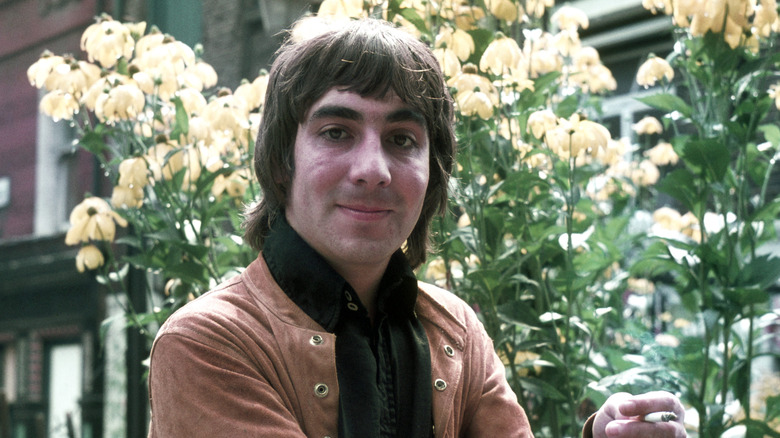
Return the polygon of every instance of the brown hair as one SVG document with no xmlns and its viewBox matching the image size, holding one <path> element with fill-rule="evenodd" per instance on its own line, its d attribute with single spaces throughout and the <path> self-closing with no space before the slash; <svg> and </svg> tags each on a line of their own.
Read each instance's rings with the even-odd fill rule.
<svg viewBox="0 0 780 438">
<path fill-rule="evenodd" d="M 453 122 L 453 104 L 438 63 L 427 45 L 406 32 L 379 19 L 352 20 L 339 27 L 302 41 L 287 40 L 280 49 L 270 70 L 263 115 L 255 148 L 254 166 L 263 194 L 259 203 L 248 209 L 244 225 L 246 241 L 256 250 L 260 250 L 274 219 L 285 210 L 288 184 L 294 174 L 294 145 L 299 124 L 312 104 L 333 87 L 367 96 L 382 97 L 393 91 L 404 102 L 422 113 L 426 121 L 430 146 L 430 177 L 420 218 L 406 241 L 405 253 L 413 268 L 425 262 L 429 245 L 429 227 L 434 215 L 445 210 L 448 197 L 448 180 L 453 164 L 456 145 Z"/>
</svg>

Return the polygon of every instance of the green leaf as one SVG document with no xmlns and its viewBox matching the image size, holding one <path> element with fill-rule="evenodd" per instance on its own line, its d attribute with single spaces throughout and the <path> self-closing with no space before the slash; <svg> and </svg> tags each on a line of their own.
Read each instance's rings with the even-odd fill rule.
<svg viewBox="0 0 780 438">
<path fill-rule="evenodd" d="M 773 124 L 768 124 L 757 127 L 764 135 L 765 139 L 771 143 L 776 149 L 780 146 L 780 126 Z"/>
<path fill-rule="evenodd" d="M 97 124 L 94 129 L 86 132 L 79 141 L 79 145 L 88 151 L 95 155 L 101 155 L 107 148 L 104 137 L 105 135 L 105 126 L 102 124 Z"/>
<path fill-rule="evenodd" d="M 741 271 L 738 280 L 739 284 L 750 286 L 754 286 L 765 291 L 776 283 L 780 277 L 780 258 L 769 256 L 771 255 L 763 255 L 757 257 L 745 265 Z"/>
<path fill-rule="evenodd" d="M 563 401 L 567 398 L 556 387 L 546 381 L 531 377 L 524 377 L 520 379 L 522 387 L 532 393 L 557 401 Z"/>
<path fill-rule="evenodd" d="M 180 97 L 175 97 L 170 100 L 175 104 L 176 111 L 175 112 L 175 123 L 171 132 L 170 137 L 173 140 L 178 140 L 181 135 L 186 135 L 189 130 L 189 117 Z"/>
<path fill-rule="evenodd" d="M 415 9 L 411 8 L 403 8 L 399 10 L 399 14 L 414 25 L 421 33 L 426 34 L 429 32 L 427 24 L 423 18 L 419 15 Z"/>
<path fill-rule="evenodd" d="M 699 210 L 699 205 L 703 202 L 696 189 L 696 182 L 693 175 L 688 171 L 684 169 L 676 169 L 661 180 L 657 185 L 658 190 L 671 196 L 678 201 L 682 203 L 687 210 L 695 212 Z"/>
<path fill-rule="evenodd" d="M 569 118 L 573 114 L 578 111 L 580 106 L 579 103 L 578 95 L 574 94 L 567 97 L 557 105 L 555 113 L 560 117 L 565 118 Z"/>
<path fill-rule="evenodd" d="M 659 93 L 659 94 L 638 98 L 638 100 L 654 108 L 662 111 L 666 113 L 677 112 L 681 113 L 685 117 L 690 118 L 693 111 L 687 103 L 679 97 L 675 95 L 666 93 Z"/>
<path fill-rule="evenodd" d="M 766 406 L 765 421 L 769 422 L 777 418 L 780 418 L 780 395 L 776 395 L 767 397 L 766 402 Z"/>
<path fill-rule="evenodd" d="M 516 300 L 501 306 L 497 309 L 499 319 L 507 323 L 534 330 L 539 330 L 541 327 L 538 317 L 529 304 L 523 301 Z"/>
<path fill-rule="evenodd" d="M 203 284 L 207 277 L 205 268 L 198 263 L 189 261 L 170 265 L 165 268 L 166 274 L 172 277 L 179 278 L 183 281 L 188 282 Z"/>
<path fill-rule="evenodd" d="M 681 153 L 680 158 L 695 171 L 706 176 L 709 182 L 719 182 L 724 179 L 730 163 L 730 155 L 727 146 L 717 139 L 705 139 L 701 140 L 690 140 L 681 145 Z"/>
</svg>

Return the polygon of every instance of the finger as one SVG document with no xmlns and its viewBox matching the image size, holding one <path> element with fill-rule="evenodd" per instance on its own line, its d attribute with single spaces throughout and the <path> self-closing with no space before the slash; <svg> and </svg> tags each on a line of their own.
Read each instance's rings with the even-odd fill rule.
<svg viewBox="0 0 780 438">
<path fill-rule="evenodd" d="M 652 423 L 634 420 L 616 420 L 609 423 L 605 430 L 607 436 L 611 438 L 634 438 L 638 437 L 655 438 L 681 438 L 687 436 L 683 425 L 678 422 Z"/>
<path fill-rule="evenodd" d="M 679 419 L 683 418 L 684 410 L 678 398 L 670 393 L 662 391 L 656 391 L 631 397 L 623 400 L 618 407 L 621 414 L 627 417 L 639 417 L 654 412 L 659 412 L 664 411 L 673 412 Z"/>
</svg>

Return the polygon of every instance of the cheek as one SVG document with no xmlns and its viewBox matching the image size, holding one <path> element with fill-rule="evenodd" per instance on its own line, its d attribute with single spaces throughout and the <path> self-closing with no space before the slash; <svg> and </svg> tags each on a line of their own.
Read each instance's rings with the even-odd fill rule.
<svg viewBox="0 0 780 438">
<path fill-rule="evenodd" d="M 418 166 L 414 171 L 406 170 L 409 172 L 409 176 L 406 187 L 407 196 L 417 200 L 417 204 L 421 207 L 424 202 L 430 180 L 429 170 L 427 166 Z"/>
</svg>

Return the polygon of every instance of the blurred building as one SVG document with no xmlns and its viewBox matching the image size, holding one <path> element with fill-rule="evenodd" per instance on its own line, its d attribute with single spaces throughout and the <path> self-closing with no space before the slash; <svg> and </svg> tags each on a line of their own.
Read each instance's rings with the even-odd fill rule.
<svg viewBox="0 0 780 438">
<path fill-rule="evenodd" d="M 66 123 L 55 123 L 38 111 L 39 92 L 27 80 L 26 71 L 46 48 L 57 54 L 72 53 L 83 60 L 79 45 L 81 34 L 103 12 L 123 21 L 145 21 L 189 45 L 203 43 L 205 59 L 218 71 L 220 85 L 235 88 L 243 78 L 253 79 L 261 68 L 266 67 L 281 38 L 277 34 L 302 14 L 316 10 L 321 0 L 187 0 L 172 2 L 145 0 L 0 0 L 0 227 L 0 438 L 145 436 L 148 419 L 142 364 L 149 346 L 137 335 L 112 327 L 103 343 L 100 323 L 120 310 L 121 302 L 110 296 L 88 275 L 77 273 L 74 262 L 76 250 L 63 245 L 70 211 L 88 193 L 108 195 L 111 188 L 94 158 L 74 147 L 73 134 Z M 605 122 L 615 137 L 630 136 L 632 124 L 650 112 L 634 98 L 644 92 L 635 83 L 634 74 L 649 52 L 663 57 L 672 49 L 671 22 L 667 16 L 654 16 L 641 7 L 641 0 L 581 0 L 571 2 L 590 16 L 590 27 L 581 32 L 583 44 L 595 47 L 618 81 L 618 91 L 603 103 Z"/>
<path fill-rule="evenodd" d="M 94 158 L 74 147 L 73 134 L 67 123 L 55 123 L 38 111 L 39 92 L 29 82 L 25 71 L 47 49 L 57 54 L 71 53 L 84 60 L 79 44 L 82 31 L 103 12 L 123 21 L 145 21 L 191 46 L 199 42 L 204 45 L 205 59 L 217 69 L 221 85 L 235 88 L 243 77 L 251 79 L 265 66 L 280 42 L 277 33 L 299 16 L 317 7 L 318 1 L 292 0 L 262 0 L 157 2 L 142 0 L 0 0 L 0 199 L 0 438 L 85 437 L 118 436 L 145 437 L 148 419 L 142 364 L 148 345 L 137 335 L 114 327 L 108 331 L 109 342 L 102 343 L 101 324 L 107 316 L 120 311 L 120 304 L 88 275 L 78 273 L 74 264 L 76 249 L 63 245 L 70 211 L 88 193 L 107 195 L 111 190 Z"/>
</svg>

